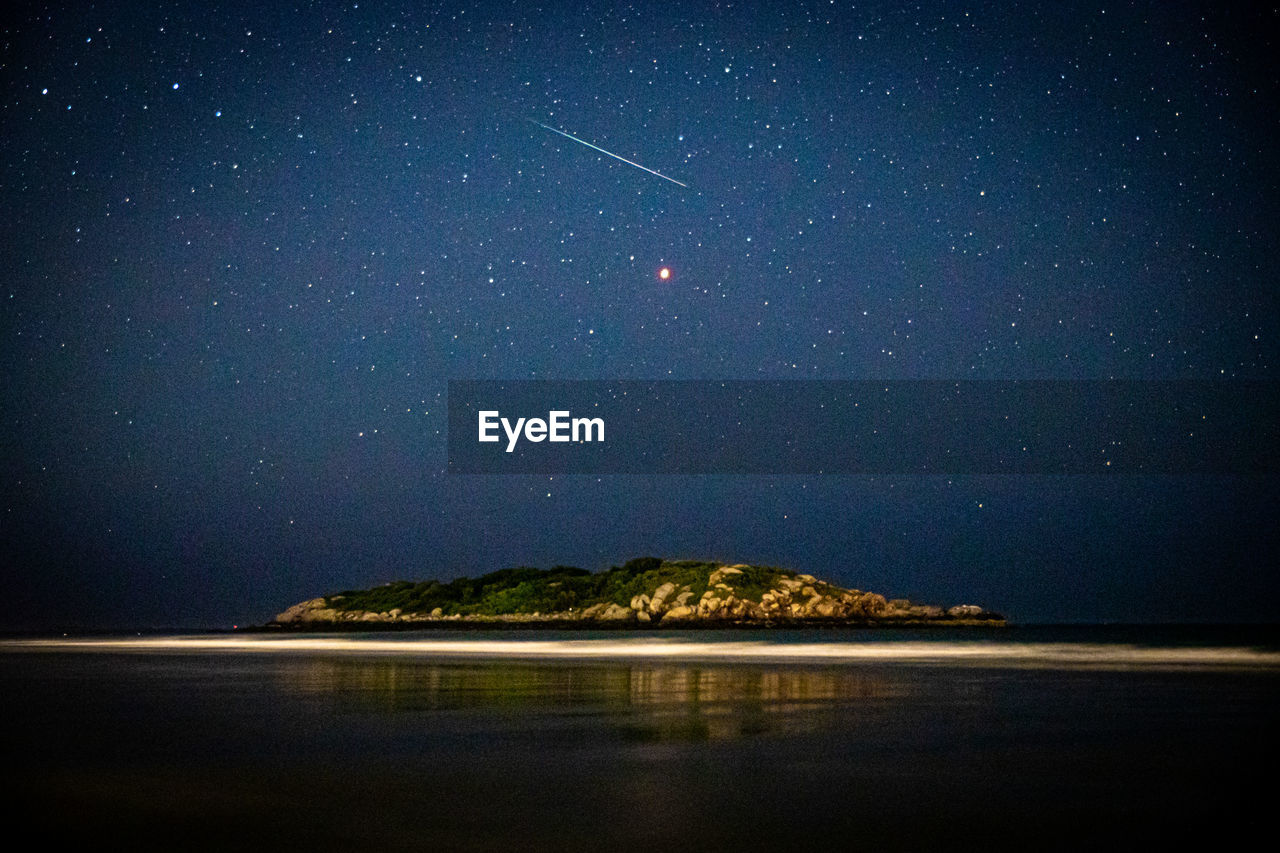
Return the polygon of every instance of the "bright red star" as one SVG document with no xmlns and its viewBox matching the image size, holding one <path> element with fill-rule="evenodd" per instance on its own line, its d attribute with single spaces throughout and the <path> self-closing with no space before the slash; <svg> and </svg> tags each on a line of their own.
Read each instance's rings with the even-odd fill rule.
<svg viewBox="0 0 1280 853">
<path fill-rule="evenodd" d="M 671 278 L 672 273 L 670 268 L 664 266 L 659 269 L 657 275 L 659 279 L 665 281 Z"/>
</svg>

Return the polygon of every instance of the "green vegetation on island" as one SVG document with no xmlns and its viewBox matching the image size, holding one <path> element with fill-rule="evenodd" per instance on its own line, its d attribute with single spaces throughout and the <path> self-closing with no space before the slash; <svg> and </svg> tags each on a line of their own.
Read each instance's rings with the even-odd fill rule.
<svg viewBox="0 0 1280 853">
<path fill-rule="evenodd" d="M 302 602 L 279 614 L 270 625 L 315 629 L 338 627 L 425 627 L 454 624 L 589 625 L 638 625 L 727 626 L 833 624 L 1002 623 L 1002 617 L 971 604 L 942 608 L 840 587 L 779 567 L 641 557 L 598 573 L 562 565 L 547 570 L 527 567 L 503 569 L 475 578 L 460 578 L 450 581 L 399 581 L 366 590 L 350 590 Z"/>
</svg>

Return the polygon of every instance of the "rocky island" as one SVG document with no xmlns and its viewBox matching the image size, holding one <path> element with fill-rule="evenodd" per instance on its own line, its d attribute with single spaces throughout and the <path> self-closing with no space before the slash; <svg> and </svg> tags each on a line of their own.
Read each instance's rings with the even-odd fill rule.
<svg viewBox="0 0 1280 853">
<path fill-rule="evenodd" d="M 674 561 L 644 556 L 595 574 L 575 567 L 503 569 L 480 577 L 449 581 L 396 582 L 366 590 L 347 591 L 302 602 L 277 615 L 266 627 L 311 630 L 453 627 L 778 627 L 928 625 L 1003 625 L 1003 617 L 971 603 L 943 608 L 841 587 L 792 570 L 775 567 L 693 561 Z"/>
</svg>

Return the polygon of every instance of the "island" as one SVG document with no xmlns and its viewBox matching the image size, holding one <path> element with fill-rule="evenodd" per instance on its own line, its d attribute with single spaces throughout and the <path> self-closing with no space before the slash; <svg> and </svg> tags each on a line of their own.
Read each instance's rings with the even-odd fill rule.
<svg viewBox="0 0 1280 853">
<path fill-rule="evenodd" d="M 976 625 L 1004 625 L 1004 617 L 971 603 L 948 607 L 922 605 L 869 592 L 844 588 L 795 571 L 779 567 L 642 557 L 597 573 L 574 567 L 502 569 L 479 577 L 447 581 L 399 581 L 365 590 L 352 590 L 303 601 L 278 614 L 266 628 L 320 631 L 351 629 L 364 630 L 444 627 L 665 628 Z"/>
</svg>

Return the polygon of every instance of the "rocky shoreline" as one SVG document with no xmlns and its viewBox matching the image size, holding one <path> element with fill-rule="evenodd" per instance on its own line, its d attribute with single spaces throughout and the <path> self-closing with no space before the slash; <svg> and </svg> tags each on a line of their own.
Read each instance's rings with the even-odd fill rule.
<svg viewBox="0 0 1280 853">
<path fill-rule="evenodd" d="M 502 613 L 448 612 L 441 605 L 425 611 L 395 607 L 379 610 L 354 607 L 346 595 L 325 596 L 298 603 L 277 615 L 265 628 L 319 631 L 433 628 L 560 628 L 744 628 L 976 626 L 1004 625 L 1004 618 L 977 605 L 964 604 L 943 608 L 836 586 L 809 575 L 775 569 L 766 588 L 738 589 L 757 578 L 759 570 L 747 565 L 708 564 L 710 570 L 704 579 L 689 579 L 687 570 L 680 576 L 684 583 L 667 580 L 634 595 L 625 604 L 615 600 L 594 602 L 582 607 L 559 610 Z M 651 572 L 646 577 L 661 582 L 661 572 Z M 689 564 L 661 564 L 684 568 Z"/>
</svg>

